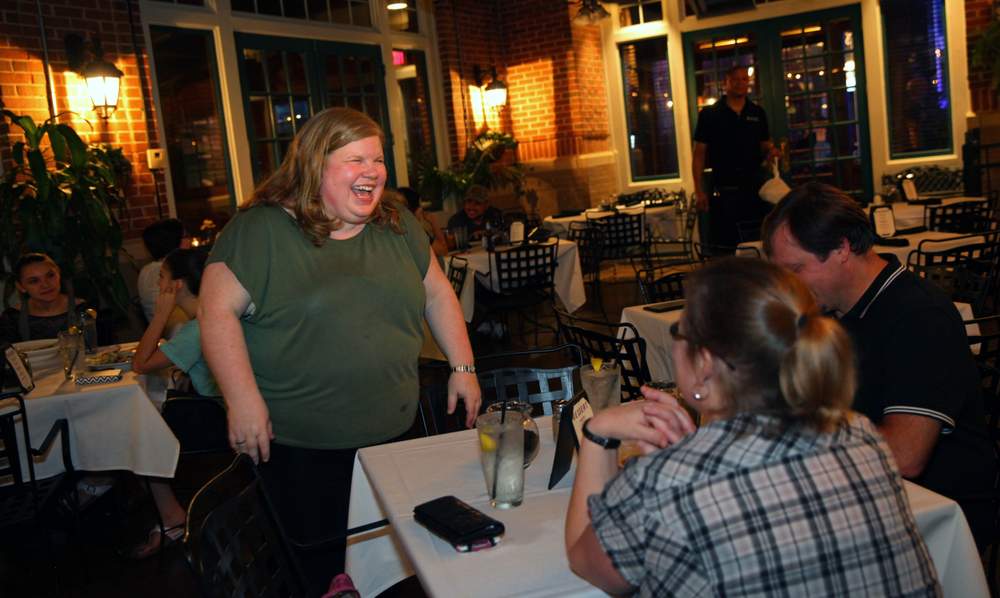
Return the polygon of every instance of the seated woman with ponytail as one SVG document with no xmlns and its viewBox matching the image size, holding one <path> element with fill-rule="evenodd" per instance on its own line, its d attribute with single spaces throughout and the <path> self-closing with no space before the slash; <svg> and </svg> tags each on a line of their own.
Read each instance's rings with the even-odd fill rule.
<svg viewBox="0 0 1000 598">
<path fill-rule="evenodd" d="M 834 320 L 822 316 L 810 293 L 792 274 L 766 261 L 731 258 L 712 263 L 688 277 L 686 310 L 670 331 L 675 340 L 672 354 L 679 392 L 701 418 L 697 429 L 684 409 L 669 394 L 644 386 L 644 399 L 605 410 L 587 422 L 566 523 L 565 540 L 570 565 L 577 574 L 611 594 L 637 593 L 642 596 L 749 595 L 849 595 L 938 596 L 941 592 L 932 563 L 909 508 L 901 478 L 885 443 L 869 420 L 850 410 L 855 388 L 854 356 L 848 336 Z M 644 454 L 618 471 L 614 446 L 621 440 L 636 441 Z"/>
</svg>

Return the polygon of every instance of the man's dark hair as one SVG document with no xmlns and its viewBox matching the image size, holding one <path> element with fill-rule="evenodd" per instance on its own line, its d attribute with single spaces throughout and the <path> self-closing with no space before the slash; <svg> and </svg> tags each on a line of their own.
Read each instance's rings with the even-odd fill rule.
<svg viewBox="0 0 1000 598">
<path fill-rule="evenodd" d="M 184 227 L 179 219 L 166 219 L 154 223 L 145 228 L 142 233 L 143 242 L 155 262 L 161 260 L 170 252 L 180 247 L 181 241 L 184 235 Z"/>
<path fill-rule="evenodd" d="M 729 78 L 738 70 L 745 70 L 749 71 L 749 67 L 744 65 L 737 64 L 728 68 L 725 74 L 725 78 Z"/>
<path fill-rule="evenodd" d="M 811 182 L 795 187 L 781 200 L 764 220 L 762 234 L 765 252 L 770 255 L 772 251 L 772 238 L 776 231 L 783 223 L 787 223 L 791 233 L 802 248 L 815 255 L 822 261 L 826 259 L 830 252 L 840 246 L 843 239 L 847 240 L 852 253 L 860 255 L 865 253 L 874 245 L 875 235 L 869 220 L 860 205 L 838 188 L 823 183 Z"/>
</svg>

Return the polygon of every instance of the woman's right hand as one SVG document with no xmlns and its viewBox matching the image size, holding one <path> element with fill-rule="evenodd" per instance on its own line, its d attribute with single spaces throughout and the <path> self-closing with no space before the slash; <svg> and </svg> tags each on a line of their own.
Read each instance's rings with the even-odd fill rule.
<svg viewBox="0 0 1000 598">
<path fill-rule="evenodd" d="M 184 284 L 179 281 L 173 281 L 161 287 L 157 295 L 154 307 L 154 318 L 156 315 L 169 316 L 176 305 L 176 294 L 179 284 Z"/>
<path fill-rule="evenodd" d="M 230 404 L 227 414 L 230 445 L 235 452 L 248 454 L 255 463 L 265 462 L 269 461 L 269 448 L 270 442 L 274 437 L 268 409 L 262 398 L 258 397 Z"/>
</svg>

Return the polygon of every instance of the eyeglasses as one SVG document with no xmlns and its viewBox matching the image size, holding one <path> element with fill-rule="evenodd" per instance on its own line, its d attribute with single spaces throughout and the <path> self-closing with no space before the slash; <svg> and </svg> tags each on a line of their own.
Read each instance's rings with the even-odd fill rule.
<svg viewBox="0 0 1000 598">
<path fill-rule="evenodd" d="M 674 341 L 680 341 L 682 340 L 694 344 L 691 338 L 680 332 L 679 327 L 679 321 L 674 321 L 669 327 L 669 334 Z M 731 370 L 735 371 L 737 369 L 728 360 L 712 352 L 717 357 Z"/>
</svg>

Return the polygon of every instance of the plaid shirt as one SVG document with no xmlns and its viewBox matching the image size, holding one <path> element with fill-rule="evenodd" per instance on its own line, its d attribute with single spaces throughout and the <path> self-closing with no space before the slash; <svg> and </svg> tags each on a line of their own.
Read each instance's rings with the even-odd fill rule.
<svg viewBox="0 0 1000 598">
<path fill-rule="evenodd" d="M 745 415 L 706 425 L 677 445 L 635 461 L 609 483 L 602 494 L 589 497 L 590 514 L 598 539 L 619 572 L 645 596 L 941 596 L 941 590 L 927 550 L 914 522 L 899 475 L 887 448 L 869 420 L 857 414 L 829 435 L 795 427 L 782 431 L 775 419 L 761 415 Z"/>
</svg>

